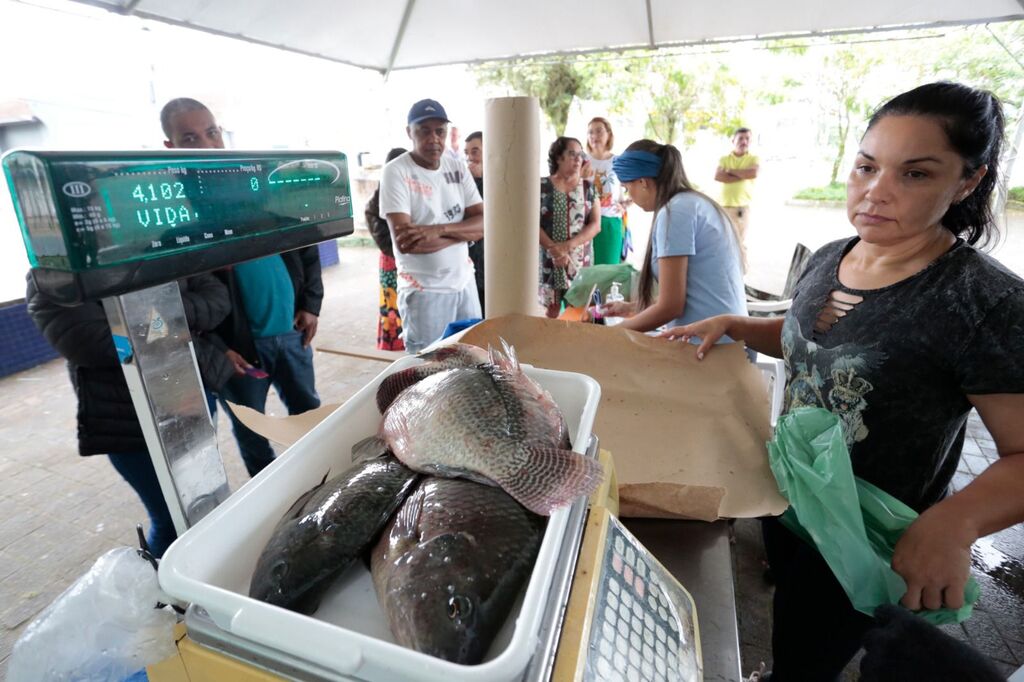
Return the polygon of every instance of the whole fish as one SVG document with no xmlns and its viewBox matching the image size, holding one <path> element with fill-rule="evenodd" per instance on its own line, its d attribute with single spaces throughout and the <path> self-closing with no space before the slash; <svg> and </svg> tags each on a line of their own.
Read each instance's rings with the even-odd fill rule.
<svg viewBox="0 0 1024 682">
<path fill-rule="evenodd" d="M 432 656 L 463 664 L 476 664 L 483 658 L 506 618 L 516 597 L 532 571 L 541 542 L 543 518 L 531 513 L 500 489 L 461 479 L 425 478 L 403 504 L 371 554 L 371 571 L 378 598 L 397 643 Z"/>
<path fill-rule="evenodd" d="M 460 343 L 456 343 L 417 355 L 424 363 L 392 374 L 385 378 L 378 388 L 376 398 L 379 411 L 383 414 L 393 401 L 403 390 L 427 377 L 444 370 L 459 367 L 472 367 L 489 362 L 488 352 L 476 346 Z"/>
<path fill-rule="evenodd" d="M 531 511 L 545 515 L 596 489 L 604 474 L 597 461 L 569 450 L 565 420 L 550 394 L 523 373 L 512 349 L 506 345 L 506 353 L 491 351 L 491 363 L 470 368 L 447 369 L 432 375 L 405 389 L 385 412 L 379 435 L 398 459 L 416 471 L 446 477 L 459 477 L 499 486 Z"/>
<path fill-rule="evenodd" d="M 282 517 L 257 562 L 250 584 L 250 597 L 307 614 L 315 611 L 324 592 L 335 578 L 368 549 L 388 520 L 412 488 L 418 476 L 390 455 L 356 464 L 341 474 L 316 486 L 302 495 Z"/>
</svg>

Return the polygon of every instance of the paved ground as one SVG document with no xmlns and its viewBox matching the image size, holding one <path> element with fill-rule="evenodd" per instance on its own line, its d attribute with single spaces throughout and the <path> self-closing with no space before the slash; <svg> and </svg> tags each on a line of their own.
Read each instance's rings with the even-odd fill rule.
<svg viewBox="0 0 1024 682">
<path fill-rule="evenodd" d="M 145 521 L 144 511 L 132 492 L 103 457 L 80 458 L 75 454 L 75 402 L 62 361 L 58 360 L 0 380 L 0 626 L 0 679 L 4 676 L 11 648 L 24 626 L 108 549 L 135 543 L 134 523 Z M 978 543 L 975 550 L 975 574 L 984 590 L 978 614 L 965 626 L 948 629 L 985 652 L 1008 672 L 1024 664 L 1024 528 L 1016 527 Z M 342 264 L 325 271 L 326 300 L 317 341 L 324 347 L 356 346 L 373 347 L 374 333 L 376 252 L 369 249 L 341 249 Z M 770 663 L 770 589 L 761 581 L 761 545 L 755 521 L 738 521 L 735 557 L 743 668 L 752 671 L 761 660 Z M 795 240 L 814 247 L 846 232 L 839 211 L 790 210 L 782 237 L 754 227 L 750 239 L 754 268 L 750 275 L 768 287 L 779 286 Z M 381 363 L 318 352 L 315 358 L 318 387 L 324 402 L 342 402 L 384 367 Z M 995 457 L 993 445 L 980 423 L 972 420 L 966 453 L 955 483 L 964 486 Z M 233 490 L 247 480 L 225 417 L 220 415 L 219 440 Z M 270 413 L 285 414 L 282 405 L 275 398 L 267 405 Z M 1014 249 L 1011 257 L 1024 261 L 1024 249 Z"/>
</svg>

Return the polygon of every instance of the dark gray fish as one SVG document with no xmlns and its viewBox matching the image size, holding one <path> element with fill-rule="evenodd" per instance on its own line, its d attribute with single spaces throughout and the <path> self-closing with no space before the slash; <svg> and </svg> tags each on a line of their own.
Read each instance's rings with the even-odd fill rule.
<svg viewBox="0 0 1024 682">
<path fill-rule="evenodd" d="M 383 414 L 390 405 L 402 391 L 427 377 L 444 370 L 459 367 L 470 367 L 489 362 L 488 352 L 476 346 L 460 343 L 456 343 L 420 354 L 419 358 L 425 360 L 425 364 L 415 366 L 392 374 L 385 378 L 378 388 L 376 399 L 379 411 Z"/>
<path fill-rule="evenodd" d="M 458 479 L 427 478 L 409 495 L 373 550 L 371 568 L 377 594 L 395 640 L 404 646 L 443 659 L 464 664 L 480 663 L 508 615 L 513 603 L 534 566 L 544 527 L 544 518 L 530 512 L 499 488 Z"/>
<path fill-rule="evenodd" d="M 283 516 L 258 559 L 250 584 L 250 597 L 307 614 L 315 611 L 324 592 L 335 578 L 369 548 L 387 521 L 412 488 L 418 475 L 390 456 L 357 463 L 346 471 L 304 493 Z"/>
</svg>

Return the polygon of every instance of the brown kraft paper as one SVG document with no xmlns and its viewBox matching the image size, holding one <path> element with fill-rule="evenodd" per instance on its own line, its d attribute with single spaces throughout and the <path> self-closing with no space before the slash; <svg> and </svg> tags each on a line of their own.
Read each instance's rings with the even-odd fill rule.
<svg viewBox="0 0 1024 682">
<path fill-rule="evenodd" d="M 723 344 L 706 354 L 704 361 L 696 360 L 696 345 L 655 338 L 629 330 L 533 317 L 513 315 L 485 321 L 462 333 L 458 340 L 485 348 L 489 345 L 500 348 L 502 338 L 513 345 L 520 360 L 538 367 L 586 374 L 598 381 L 603 391 L 594 429 L 603 447 L 612 453 L 618 474 L 622 516 L 712 520 L 723 517 L 742 518 L 779 514 L 787 508 L 769 468 L 765 443 L 770 437 L 768 392 L 761 371 L 747 360 L 742 344 Z"/>
</svg>

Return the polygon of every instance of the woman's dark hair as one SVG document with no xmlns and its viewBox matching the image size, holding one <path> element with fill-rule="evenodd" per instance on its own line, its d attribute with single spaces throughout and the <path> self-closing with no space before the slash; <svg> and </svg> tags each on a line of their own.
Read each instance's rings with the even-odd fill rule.
<svg viewBox="0 0 1024 682">
<path fill-rule="evenodd" d="M 1004 122 L 999 99 L 990 92 L 979 90 L 957 83 L 944 81 L 923 85 L 899 95 L 886 103 L 873 114 L 868 125 L 868 131 L 879 121 L 887 116 L 921 116 L 935 119 L 941 126 L 952 147 L 964 160 L 963 177 L 968 179 L 983 166 L 987 166 L 987 172 L 973 192 L 961 201 L 951 205 L 939 223 L 956 235 L 964 237 L 969 244 L 989 245 L 998 235 L 990 205 L 991 195 L 998 182 L 998 165 L 1003 138 Z"/>
<path fill-rule="evenodd" d="M 369 232 L 377 246 L 385 255 L 393 257 L 393 249 L 390 232 L 386 219 L 379 216 L 379 195 L 380 191 L 378 187 L 365 206 L 364 214 Z M 391 148 L 386 157 L 386 162 L 390 162 L 407 151 L 403 148 Z"/>
<path fill-rule="evenodd" d="M 715 207 L 725 223 L 731 227 L 738 244 L 742 262 L 743 258 L 742 241 L 736 228 L 722 208 L 711 198 L 695 189 L 687 178 L 679 150 L 672 145 L 660 144 L 651 140 L 643 139 L 630 144 L 625 151 L 643 151 L 657 155 L 663 161 L 658 174 L 654 179 L 656 191 L 652 233 L 649 239 L 638 283 L 640 309 L 648 308 L 652 300 L 653 278 L 652 262 L 654 237 L 653 232 L 658 213 L 665 208 L 671 199 L 680 192 L 693 192 L 703 197 Z"/>
<path fill-rule="evenodd" d="M 571 137 L 561 136 L 556 139 L 549 148 L 548 159 L 549 174 L 553 175 L 557 172 L 559 163 L 563 154 L 567 149 L 570 142 L 575 142 L 582 147 L 582 145 L 578 139 Z"/>
</svg>

